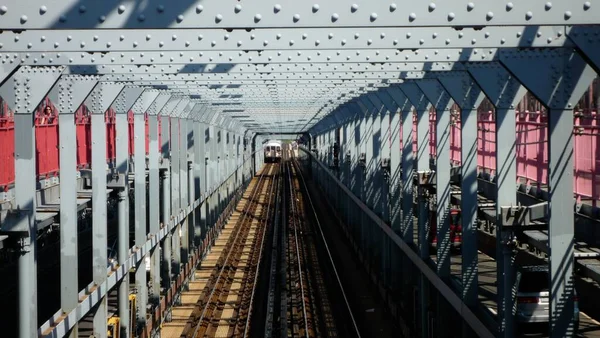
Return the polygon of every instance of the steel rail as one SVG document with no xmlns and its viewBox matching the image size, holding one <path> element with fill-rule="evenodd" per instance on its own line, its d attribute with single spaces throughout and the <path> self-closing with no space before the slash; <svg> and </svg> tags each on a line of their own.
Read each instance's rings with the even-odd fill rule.
<svg viewBox="0 0 600 338">
<path fill-rule="evenodd" d="M 264 337 L 269 338 L 273 336 L 275 307 L 276 301 L 276 292 L 279 282 L 277 277 L 279 256 L 281 252 L 279 245 L 280 238 L 279 231 L 282 224 L 280 216 L 284 214 L 282 210 L 282 201 L 281 197 L 283 188 L 282 180 L 279 176 L 278 183 L 278 191 L 275 202 L 276 208 L 273 217 L 273 236 L 271 246 L 272 253 L 269 272 L 269 281 L 267 297 L 267 311 L 266 316 Z M 280 166 L 280 173 L 283 173 L 283 162 Z"/>
<path fill-rule="evenodd" d="M 248 334 L 252 312 L 252 306 L 258 283 L 259 278 L 258 278 L 261 265 L 264 247 L 265 238 L 267 232 L 264 226 L 260 228 L 263 228 L 262 233 L 260 245 L 260 249 L 258 255 L 258 263 L 256 266 L 249 303 L 250 304 L 245 322 L 244 327 L 243 337 L 248 337 Z M 280 179 L 278 175 L 276 178 L 272 179 L 269 194 L 270 197 L 269 202 L 267 205 L 267 210 L 266 214 L 268 219 L 274 219 L 277 211 L 276 208 L 274 208 L 272 217 L 271 212 L 273 204 L 277 205 L 279 198 L 279 190 L 278 188 Z M 282 163 L 279 167 L 279 172 L 281 172 Z M 274 191 L 278 192 L 273 196 Z"/>
<path fill-rule="evenodd" d="M 206 297 L 207 301 L 204 305 L 201 313 L 197 320 L 194 331 L 191 337 L 196 337 L 205 318 L 209 306 L 212 302 L 211 300 L 214 296 L 219 284 L 219 280 L 223 277 L 223 273 L 226 268 L 231 255 L 236 250 L 233 250 L 233 244 L 226 256 L 224 261 L 216 277 L 214 285 L 212 286 L 210 294 Z M 245 212 L 242 213 L 243 216 L 241 220 L 237 220 L 239 225 L 232 243 L 237 243 L 240 234 L 244 224 L 248 217 L 248 215 L 252 206 L 256 205 L 255 199 L 259 196 L 261 189 L 266 182 L 265 177 L 269 176 L 268 175 L 265 169 L 260 175 L 259 179 L 250 196 L 248 199 L 248 203 L 245 207 Z M 272 166 L 269 166 L 268 174 L 269 172 L 270 174 Z M 182 336 L 190 337 L 183 332 Z"/>
<path fill-rule="evenodd" d="M 300 254 L 300 245 L 298 239 L 298 227 L 295 223 L 293 228 L 294 232 L 295 246 L 295 251 L 298 267 L 298 275 L 300 286 L 301 301 L 302 307 L 302 312 L 304 320 L 305 332 L 304 337 L 309 338 L 309 329 L 308 316 L 306 308 L 306 296 L 304 291 L 304 287 L 305 287 L 302 275 L 302 265 Z M 295 210 L 294 214 L 297 215 L 297 207 L 295 203 L 294 196 L 294 188 L 292 182 L 291 167 L 291 163 L 287 162 L 288 168 L 287 172 L 288 176 L 288 181 L 290 188 L 290 206 L 292 210 Z M 297 221 L 297 216 L 295 218 Z"/>
<path fill-rule="evenodd" d="M 322 228 L 318 215 L 310 194 L 307 194 L 307 198 L 309 202 L 316 224 L 322 239 L 330 262 L 340 290 L 350 317 L 352 324 L 357 337 L 359 338 L 361 337 L 359 329 L 347 296 L 342 283 L 326 239 L 324 234 Z M 305 189 L 304 190 L 308 192 L 308 185 L 307 185 L 301 170 L 297 170 L 299 176 L 302 181 L 303 185 Z M 294 159 L 294 166 L 298 166 Z"/>
</svg>

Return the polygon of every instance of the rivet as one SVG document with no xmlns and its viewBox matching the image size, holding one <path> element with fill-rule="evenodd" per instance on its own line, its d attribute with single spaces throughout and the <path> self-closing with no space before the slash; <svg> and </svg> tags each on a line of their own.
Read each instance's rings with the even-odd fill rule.
<svg viewBox="0 0 600 338">
<path fill-rule="evenodd" d="M 106 48 L 110 48 L 112 44 L 111 42 L 107 42 L 106 46 L 108 47 Z"/>
<path fill-rule="evenodd" d="M 120 5 L 118 8 L 118 13 L 121 14 L 126 10 L 124 9 L 126 9 L 124 5 Z"/>
<path fill-rule="evenodd" d="M 237 13 L 241 12 L 242 8 L 242 6 L 238 4 L 234 7 L 234 12 Z"/>
<path fill-rule="evenodd" d="M 449 45 L 451 41 L 450 39 L 446 39 L 446 44 Z"/>
<path fill-rule="evenodd" d="M 415 20 L 416 18 L 416 14 L 414 13 L 410 13 L 409 17 L 409 21 L 411 21 L 411 22 Z"/>
<path fill-rule="evenodd" d="M 163 47 L 164 46 L 164 42 L 162 41 L 159 42 L 159 47 Z"/>
<path fill-rule="evenodd" d="M 552 38 L 550 37 L 547 38 L 547 43 L 551 43 L 552 42 Z"/>
<path fill-rule="evenodd" d="M 57 42 L 55 42 L 54 45 L 55 48 L 58 48 L 59 47 L 59 43 Z"/>
<path fill-rule="evenodd" d="M 448 21 L 452 21 L 455 17 L 455 13 L 451 12 L 452 13 L 449 13 L 447 17 Z"/>
<path fill-rule="evenodd" d="M 22 17 L 21 15 L 20 21 L 22 24 L 26 23 L 28 19 L 29 18 L 25 15 L 23 15 Z"/>
<path fill-rule="evenodd" d="M 506 11 L 511 11 L 514 7 L 513 3 L 511 2 L 510 2 L 506 4 Z"/>
<path fill-rule="evenodd" d="M 359 33 L 355 33 L 354 38 L 357 39 L 360 37 Z"/>
<path fill-rule="evenodd" d="M 428 9 L 429 7 L 429 11 L 432 12 L 436 9 L 436 4 L 434 3 L 430 3 Z"/>
<path fill-rule="evenodd" d="M 409 39 L 410 39 L 412 35 L 409 31 L 406 35 L 406 38 Z"/>
<path fill-rule="evenodd" d="M 356 4 L 352 4 L 351 7 L 351 12 L 353 13 L 357 11 L 358 9 L 358 5 Z"/>
<path fill-rule="evenodd" d="M 133 42 L 133 47 L 137 47 L 138 46 L 138 42 L 136 41 Z"/>
<path fill-rule="evenodd" d="M 389 9 L 390 12 L 394 12 L 397 8 L 397 5 L 395 3 L 391 3 L 393 4 L 390 4 Z"/>
<path fill-rule="evenodd" d="M 256 23 L 258 23 L 262 18 L 263 17 L 259 14 L 256 14 L 254 17 L 255 24 Z"/>
<path fill-rule="evenodd" d="M 104 22 L 106 20 L 106 16 L 103 15 L 99 17 L 98 20 L 100 23 Z"/>
<path fill-rule="evenodd" d="M 473 10 L 475 6 L 473 2 L 469 2 L 467 5 L 467 9 L 468 11 L 472 11 Z"/>
<path fill-rule="evenodd" d="M 180 23 L 184 20 L 183 14 L 182 16 L 181 14 L 177 16 L 177 22 Z"/>
<path fill-rule="evenodd" d="M 120 41 L 122 41 L 126 38 L 124 37 L 126 36 L 122 35 L 119 37 Z"/>
<path fill-rule="evenodd" d="M 197 5 L 196 8 L 196 13 L 198 14 L 202 12 L 203 10 L 203 6 L 201 5 Z"/>
<path fill-rule="evenodd" d="M 494 15 L 493 12 L 492 13 L 491 11 L 487 13 L 486 16 L 486 20 L 490 21 L 491 20 L 492 20 Z"/>
<path fill-rule="evenodd" d="M 516 36 L 518 37 L 516 38 L 520 38 L 522 36 L 522 32 L 517 32 Z"/>
<path fill-rule="evenodd" d="M 84 5 L 81 5 L 79 8 L 79 12 L 81 13 L 85 13 L 87 9 L 86 8 Z"/>
<path fill-rule="evenodd" d="M 224 40 L 228 40 L 230 36 L 228 35 L 230 34 L 225 34 L 224 36 Z"/>
<path fill-rule="evenodd" d="M 201 41 L 203 39 L 203 35 L 199 34 L 201 35 L 198 35 L 198 41 Z"/>
<path fill-rule="evenodd" d="M 59 19 L 59 21 L 64 23 L 65 21 L 66 23 L 67 17 L 66 15 L 65 15 L 61 15 Z"/>
<path fill-rule="evenodd" d="M 212 47 L 216 46 L 216 41 L 212 41 L 211 44 Z"/>
<path fill-rule="evenodd" d="M 490 34 L 489 32 L 485 32 L 484 36 L 485 38 L 489 38 Z"/>
<path fill-rule="evenodd" d="M 566 11 L 564 14 L 565 21 L 566 20 L 567 20 L 571 18 L 572 14 L 570 11 Z"/>
<path fill-rule="evenodd" d="M 500 40 L 501 44 L 505 44 L 506 41 L 505 38 L 503 38 Z"/>
<path fill-rule="evenodd" d="M 476 43 L 476 39 L 472 39 L 471 42 L 471 44 L 475 44 Z"/>
<path fill-rule="evenodd" d="M 295 14 L 293 17 L 293 21 L 296 22 L 298 22 L 300 20 L 300 16 L 299 14 Z"/>
<path fill-rule="evenodd" d="M 438 35 L 437 32 L 435 32 L 432 34 L 432 38 L 434 39 L 437 38 Z"/>
<path fill-rule="evenodd" d="M 536 34 L 537 37 L 541 37 L 542 35 L 542 34 L 539 30 Z"/>
<path fill-rule="evenodd" d="M 339 19 L 339 15 L 336 13 L 335 13 L 331 16 L 331 20 L 334 22 L 338 20 Z"/>
<path fill-rule="evenodd" d="M 342 39 L 341 42 L 342 45 L 345 45 L 346 43 L 346 39 Z"/>
<path fill-rule="evenodd" d="M 370 17 L 371 22 L 375 21 L 376 20 L 378 16 L 377 13 L 372 13 Z"/>
<path fill-rule="evenodd" d="M 419 42 L 421 45 L 424 44 L 425 41 L 422 39 L 421 38 Z"/>
<path fill-rule="evenodd" d="M 583 5 L 583 9 L 587 11 L 588 10 L 591 8 L 591 3 L 588 1 L 586 1 Z"/>
<path fill-rule="evenodd" d="M 533 16 L 533 13 L 531 11 L 527 11 L 529 12 L 526 12 L 525 16 L 526 20 L 530 20 Z"/>
</svg>

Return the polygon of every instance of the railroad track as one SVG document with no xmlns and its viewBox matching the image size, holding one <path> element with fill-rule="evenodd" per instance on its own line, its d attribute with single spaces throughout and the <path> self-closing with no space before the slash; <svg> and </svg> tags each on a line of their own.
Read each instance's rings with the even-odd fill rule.
<svg viewBox="0 0 600 338">
<path fill-rule="evenodd" d="M 279 169 L 278 164 L 268 164 L 257 178 L 253 179 L 238 208 L 238 212 L 233 214 L 232 218 L 236 224 L 229 232 L 223 233 L 227 238 L 212 270 L 184 328 L 180 335 L 182 337 L 244 337 L 248 335 L 254 293 L 264 245 L 266 224 L 272 211 L 271 204 L 277 184 L 277 176 Z"/>
<path fill-rule="evenodd" d="M 327 283 L 323 268 L 330 268 L 325 262 L 331 263 L 336 277 L 335 266 L 330 254 L 311 200 L 303 188 L 304 181 L 296 162 L 292 159 L 283 163 L 283 179 L 281 209 L 281 223 L 274 226 L 273 253 L 271 261 L 267 319 L 265 323 L 265 337 L 339 337 L 343 336 L 336 322 L 333 304 L 338 303 L 336 309 L 344 308 L 349 314 L 355 336 L 360 337 L 348 302 L 344 293 L 343 300 L 333 299 L 328 290 L 332 285 L 343 293 L 343 288 L 339 279 Z M 318 250 L 317 244 L 324 244 L 323 252 Z M 314 217 L 314 222 L 308 219 Z"/>
</svg>

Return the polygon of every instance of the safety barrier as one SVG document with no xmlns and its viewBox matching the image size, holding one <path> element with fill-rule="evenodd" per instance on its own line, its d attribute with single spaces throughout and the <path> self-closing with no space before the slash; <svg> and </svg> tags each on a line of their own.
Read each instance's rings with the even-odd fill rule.
<svg viewBox="0 0 600 338">
<path fill-rule="evenodd" d="M 574 128 L 573 132 L 574 148 L 574 194 L 578 201 L 589 200 L 593 206 L 598 206 L 600 199 L 600 113 L 590 110 L 574 111 Z M 548 184 L 548 129 L 546 112 L 540 111 L 516 111 L 516 122 L 517 182 L 541 188 Z M 494 174 L 496 170 L 496 129 L 493 111 L 479 111 L 477 119 L 478 131 L 478 170 Z M 457 165 L 461 164 L 461 138 L 460 115 L 458 111 L 452 111 L 450 134 L 450 161 Z M 436 121 L 435 114 L 431 113 L 429 117 L 430 121 L 430 155 L 436 156 L 435 142 L 436 138 Z M 416 134 L 416 126 L 412 131 Z M 417 149 L 415 143 L 413 150 Z"/>
<path fill-rule="evenodd" d="M 58 110 L 49 99 L 45 98 L 35 111 L 34 118 L 36 141 L 36 174 L 39 179 L 46 179 L 59 176 L 59 135 Z M 4 101 L 0 97 L 0 147 L 0 160 L 2 164 L 0 172 L 0 192 L 8 190 L 15 180 L 14 153 L 14 128 L 13 115 Z M 77 165 L 77 169 L 89 168 L 91 164 L 91 113 L 87 107 L 83 105 L 75 112 Z M 111 108 L 105 113 L 106 131 L 106 140 L 107 162 L 114 162 L 116 155 L 116 126 L 115 122 L 116 112 Z M 129 155 L 133 156 L 134 133 L 133 128 L 133 112 L 129 111 L 128 115 Z M 149 129 L 148 116 L 145 115 L 145 149 L 147 155 L 149 151 Z M 158 139 L 159 150 L 162 143 L 162 134 L 159 132 Z M 158 127 L 160 131 L 162 121 L 158 118 Z M 51 109 L 50 113 L 44 112 L 47 107 Z"/>
</svg>

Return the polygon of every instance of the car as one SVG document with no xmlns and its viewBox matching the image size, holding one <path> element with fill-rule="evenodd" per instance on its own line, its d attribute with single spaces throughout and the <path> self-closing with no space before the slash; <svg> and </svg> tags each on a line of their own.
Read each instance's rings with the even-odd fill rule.
<svg viewBox="0 0 600 338">
<path fill-rule="evenodd" d="M 449 213 L 450 219 L 449 217 L 450 226 L 449 224 L 450 247 L 454 249 L 460 249 L 462 244 L 462 227 L 461 212 L 459 208 L 455 207 L 451 207 Z M 436 250 L 438 246 L 437 239 L 437 215 L 435 212 L 431 212 L 430 217 L 429 239 L 430 245 L 432 249 Z"/>
<path fill-rule="evenodd" d="M 550 279 L 549 272 L 549 265 L 543 265 L 521 266 L 517 268 L 516 276 L 517 294 L 516 315 L 515 319 L 520 328 L 535 323 L 541 324 L 549 322 L 550 314 L 550 292 L 549 283 Z M 574 290 L 574 326 L 576 332 L 579 325 L 579 307 L 577 294 Z"/>
</svg>

